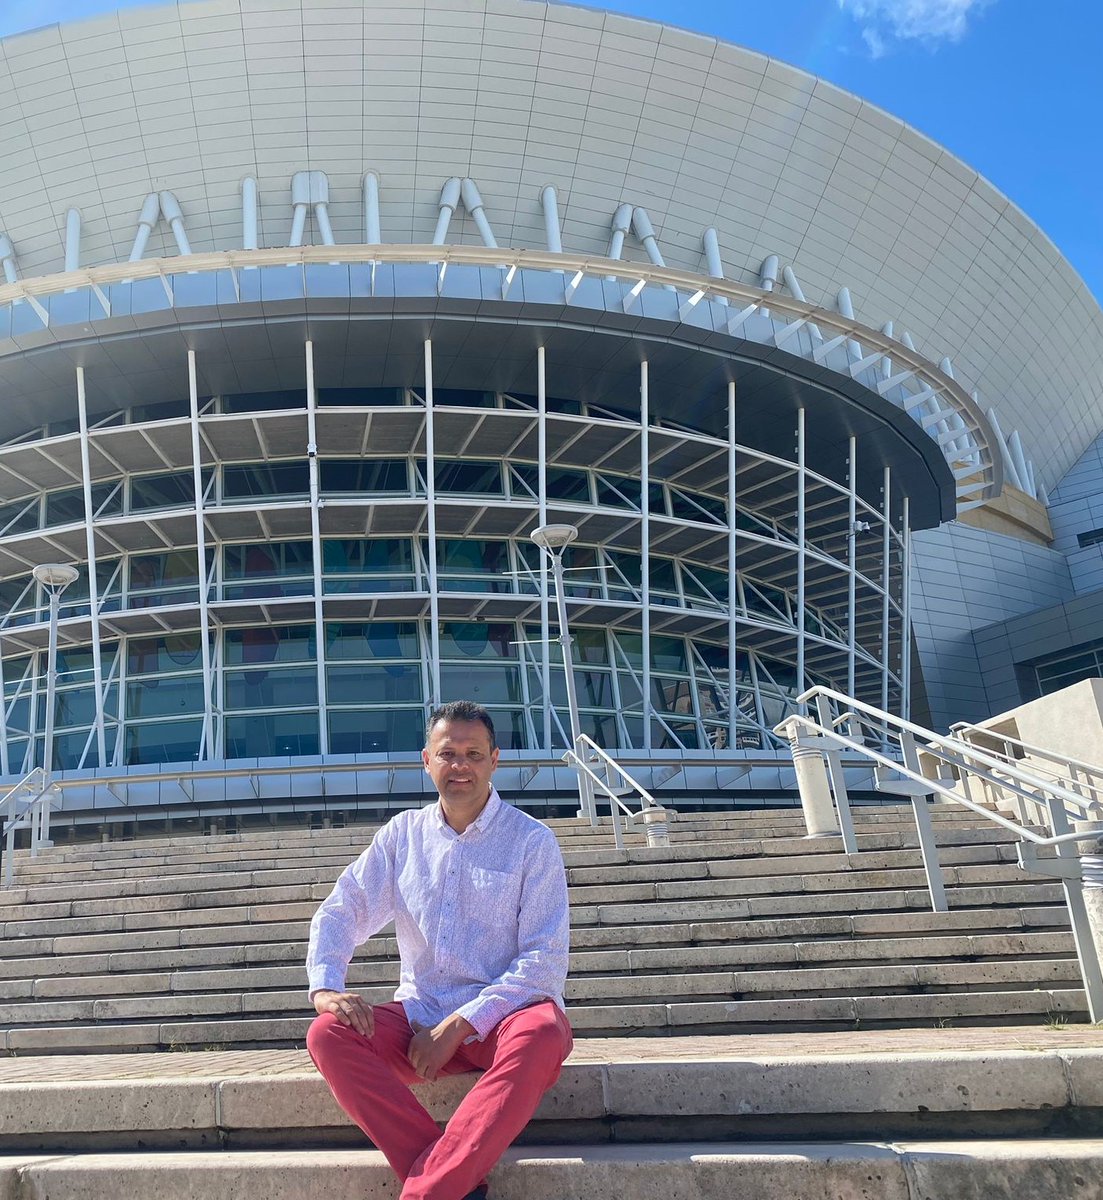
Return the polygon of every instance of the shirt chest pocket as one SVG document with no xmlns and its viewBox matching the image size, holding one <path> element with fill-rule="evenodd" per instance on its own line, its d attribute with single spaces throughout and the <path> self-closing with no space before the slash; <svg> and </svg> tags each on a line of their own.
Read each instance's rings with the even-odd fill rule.
<svg viewBox="0 0 1103 1200">
<path fill-rule="evenodd" d="M 478 867 L 470 867 L 465 881 L 468 894 L 465 907 L 472 920 L 484 926 L 515 928 L 520 908 L 521 874 Z"/>
</svg>

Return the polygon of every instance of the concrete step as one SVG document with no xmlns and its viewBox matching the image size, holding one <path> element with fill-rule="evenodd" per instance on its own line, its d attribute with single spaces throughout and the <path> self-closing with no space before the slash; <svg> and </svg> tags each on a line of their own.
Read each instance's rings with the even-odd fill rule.
<svg viewBox="0 0 1103 1200">
<path fill-rule="evenodd" d="M 579 1043 L 524 1134 L 529 1143 L 567 1135 L 575 1145 L 697 1138 L 959 1136 L 1011 1132 L 1032 1136 L 1103 1132 L 1103 1031 L 995 1029 L 977 1031 L 977 1049 L 962 1049 L 960 1035 L 948 1030 L 744 1037 L 673 1037 L 660 1040 L 594 1039 Z M 0 1154 L 18 1149 L 61 1153 L 74 1150 L 333 1147 L 363 1145 L 364 1138 L 337 1106 L 304 1051 L 213 1052 L 208 1054 L 22 1058 L 0 1061 Z M 465 1075 L 418 1087 L 418 1095 L 438 1121 L 447 1119 L 478 1077 Z"/>
<path fill-rule="evenodd" d="M 510 1149 L 491 1175 L 494 1200 L 558 1200 L 587 1197 L 603 1200 L 628 1196 L 641 1200 L 789 1200 L 793 1197 L 844 1197 L 848 1200 L 909 1200 L 913 1197 L 985 1197 L 989 1200 L 1021 1200 L 1022 1196 L 1099 1200 L 1103 1193 L 1097 1181 L 1103 1174 L 1103 1139 L 1074 1138 L 1029 1140 L 865 1142 L 711 1143 L 587 1147 L 555 1146 Z M 223 1195 L 248 1200 L 394 1200 L 395 1181 L 380 1153 L 360 1150 L 301 1151 L 297 1150 L 71 1155 L 56 1157 L 17 1156 L 0 1159 L 0 1185 L 19 1197 L 47 1197 L 51 1200 L 117 1200 L 118 1195 L 157 1195 L 167 1200 Z"/>
<path fill-rule="evenodd" d="M 569 1014 L 577 1037 L 621 1035 L 644 1036 L 690 1033 L 726 1034 L 738 1029 L 753 1031 L 876 1028 L 954 1023 L 962 1025 L 997 1025 L 1013 1020 L 1026 1024 L 1087 1020 L 1086 996 L 1079 986 L 1044 989 L 1030 985 L 1025 990 L 902 992 L 892 994 L 787 996 L 764 999 L 688 1000 L 671 1003 L 652 1002 L 569 1005 Z M 177 1018 L 119 1017 L 124 1001 L 43 1003 L 54 1022 L 6 1028 L 0 1048 L 13 1055 L 296 1046 L 302 1046 L 310 1021 L 300 994 L 299 1016 L 279 1016 L 264 1012 L 262 1002 L 248 997 L 238 999 L 250 1011 L 220 1011 L 232 997 L 170 998 L 173 1003 L 188 1000 Z M 102 1025 L 76 1013 L 94 1011 L 101 1004 Z M 365 988 L 371 999 L 390 999 L 391 989 L 380 989 L 378 997 Z"/>
<path fill-rule="evenodd" d="M 615 851 L 570 856 L 567 863 L 569 884 L 580 886 L 716 877 L 818 873 L 858 868 L 868 870 L 919 868 L 923 864 L 918 848 L 888 848 L 864 847 L 858 856 L 830 849 L 819 840 L 778 839 L 767 843 L 722 842 L 685 847 L 693 852 L 675 856 Z M 58 877 L 0 892 L 0 904 L 9 920 L 35 913 L 44 916 L 113 910 L 108 907 L 95 908 L 95 900 L 140 896 L 208 894 L 216 904 L 218 892 L 231 888 L 260 888 L 301 887 L 303 898 L 310 898 L 306 884 L 331 885 L 350 860 L 345 857 L 331 863 L 312 858 L 249 871 L 232 867 L 195 873 L 164 867 L 86 879 L 55 871 Z M 1014 844 L 970 841 L 963 844 L 943 844 L 939 858 L 944 865 L 1016 862 Z"/>
<path fill-rule="evenodd" d="M 870 965 L 881 962 L 942 961 L 953 964 L 962 959 L 992 963 L 1008 960 L 1072 959 L 1076 953 L 1070 933 L 1009 934 L 948 936 L 904 939 L 871 938 L 860 940 L 759 943 L 737 945 L 679 946 L 626 950 L 577 951 L 571 954 L 570 973 L 573 979 L 612 973 L 648 975 L 681 973 L 688 970 L 744 970 L 765 967 L 794 970 L 821 964 Z M 27 963 L 24 977 L 0 981 L 0 1001 L 150 995 L 211 991 L 301 989 L 304 977 L 301 954 L 289 955 L 288 965 L 248 965 L 243 958 L 225 962 L 214 950 L 160 952 L 161 971 L 112 969 L 112 955 L 88 956 L 84 971 L 100 968 L 100 975 L 74 971 L 36 976 L 38 962 Z M 348 978 L 351 987 L 393 983 L 397 975 L 397 958 L 353 962 Z"/>
</svg>

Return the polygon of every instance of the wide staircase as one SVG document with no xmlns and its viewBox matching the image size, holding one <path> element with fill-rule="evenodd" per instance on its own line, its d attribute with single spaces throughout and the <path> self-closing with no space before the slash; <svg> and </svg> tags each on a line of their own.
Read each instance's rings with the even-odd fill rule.
<svg viewBox="0 0 1103 1200">
<path fill-rule="evenodd" d="M 1011 832 L 948 805 L 932 806 L 951 911 L 932 913 L 910 806 L 857 809 L 858 855 L 846 855 L 837 837 L 806 839 L 799 809 L 758 810 L 677 818 L 668 848 L 648 848 L 639 834 L 617 851 L 608 826 L 553 820 L 568 867 L 572 918 L 571 975 L 566 996 L 577 1049 L 523 1138 L 491 1178 L 497 1200 L 613 1196 L 729 1200 L 751 1197 L 1061 1196 L 1103 1199 L 1103 1029 L 1089 1025 L 1061 885 L 1019 869 Z M 302 965 L 310 916 L 342 868 L 371 840 L 370 826 L 348 829 L 135 841 L 16 855 L 16 884 L 0 898 L 0 1118 L 0 1200 L 96 1200 L 162 1191 L 200 1198 L 393 1197 L 398 1192 L 384 1163 L 336 1108 L 301 1048 L 310 1017 Z M 394 939 L 385 931 L 361 949 L 349 982 L 373 1000 L 390 999 L 397 972 Z M 444 1120 L 471 1078 L 425 1086 L 426 1103 Z"/>
</svg>

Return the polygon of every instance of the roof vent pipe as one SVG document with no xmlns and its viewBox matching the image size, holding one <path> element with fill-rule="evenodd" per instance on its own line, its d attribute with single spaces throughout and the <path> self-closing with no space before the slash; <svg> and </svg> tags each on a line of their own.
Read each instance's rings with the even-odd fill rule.
<svg viewBox="0 0 1103 1200">
<path fill-rule="evenodd" d="M 364 227 L 365 239 L 365 244 L 376 245 L 381 243 L 380 206 L 379 190 L 380 184 L 379 175 L 374 171 L 367 171 L 363 178 Z"/>
<path fill-rule="evenodd" d="M 558 210 L 556 188 L 552 185 L 547 185 L 541 190 L 540 197 L 543 211 L 547 246 L 549 251 L 553 253 L 562 253 L 562 244 L 560 220 Z"/>
<path fill-rule="evenodd" d="M 1018 431 L 1014 430 L 1007 439 L 1008 448 L 1020 480 L 1020 490 L 1031 492 L 1030 484 L 1031 476 L 1030 464 L 1026 461 Z"/>
<path fill-rule="evenodd" d="M 64 271 L 69 272 L 79 269 L 80 263 L 80 251 L 81 217 L 79 210 L 75 208 L 69 208 L 66 215 L 64 263 Z"/>
<path fill-rule="evenodd" d="M 649 258 L 652 263 L 661 267 L 665 267 L 665 263 L 656 239 L 652 224 L 645 209 L 638 206 L 633 209 L 632 218 L 632 226 L 637 236 L 642 243 Z"/>
<path fill-rule="evenodd" d="M 955 451 L 964 452 L 970 449 L 967 426 L 959 414 L 955 410 L 948 419 L 947 424 L 951 430 L 960 430 L 964 436 L 950 444 Z M 945 356 L 940 363 L 940 370 L 951 379 L 955 379 L 952 363 L 949 357 Z"/>
<path fill-rule="evenodd" d="M 7 235 L 0 233 L 0 264 L 3 270 L 4 278 L 7 283 L 15 283 L 18 279 L 18 273 L 13 244 Z"/>
<path fill-rule="evenodd" d="M 452 215 L 459 203 L 461 192 L 461 180 L 457 177 L 453 177 L 446 181 L 442 188 L 439 203 L 439 214 L 432 241 L 432 245 L 444 245 Z"/>
<path fill-rule="evenodd" d="M 986 411 L 988 419 L 996 436 L 996 440 L 999 448 L 1005 475 L 1009 483 L 1020 490 L 1023 490 L 1015 463 L 1009 451 L 1006 439 L 1003 434 L 993 407 Z"/>
<path fill-rule="evenodd" d="M 247 250 L 255 250 L 259 248 L 258 229 L 258 211 L 259 205 L 258 186 L 255 178 L 248 176 L 242 180 L 241 186 L 242 206 L 242 234 L 243 248 Z"/>
<path fill-rule="evenodd" d="M 768 293 L 773 291 L 777 283 L 779 267 L 779 258 L 775 253 L 763 260 L 760 270 L 760 288 Z"/>
<path fill-rule="evenodd" d="M 851 296 L 848 288 L 844 286 L 837 292 L 837 306 L 840 313 L 847 319 L 853 321 L 855 317 Z M 849 338 L 846 344 L 849 358 L 852 363 L 860 361 L 863 356 L 862 346 L 855 340 Z"/>
<path fill-rule="evenodd" d="M 171 191 L 161 191 L 158 198 L 160 211 L 162 215 L 169 224 L 175 239 L 179 253 L 184 256 L 192 253 L 183 222 L 183 216 L 181 206 Z"/>
<path fill-rule="evenodd" d="M 325 245 L 335 245 L 327 209 L 329 198 L 328 178 L 324 172 L 313 170 L 296 172 L 291 180 L 291 197 L 293 209 L 293 217 L 289 246 L 296 247 L 303 245 L 307 210 L 313 207 L 319 232 Z"/>
<path fill-rule="evenodd" d="M 717 279 L 725 279 L 716 228 L 710 227 L 704 230 L 702 238 L 703 247 L 706 258 L 707 268 L 710 276 Z"/>
<path fill-rule="evenodd" d="M 160 198 L 156 192 L 148 194 L 139 213 L 138 222 L 138 228 L 129 258 L 130 263 L 139 261 L 144 255 L 150 235 L 160 216 Z"/>
<path fill-rule="evenodd" d="M 498 246 L 485 213 L 483 202 L 476 184 L 470 177 L 465 177 L 461 184 L 461 196 L 465 208 L 475 223 L 485 246 L 489 248 L 497 248 Z"/>
<path fill-rule="evenodd" d="M 880 368 L 881 375 L 883 379 L 889 379 L 892 374 L 892 360 L 890 356 L 886 355 L 881 361 Z M 888 337 L 893 337 L 894 331 L 894 321 L 888 320 L 882 325 L 881 332 Z"/>
<path fill-rule="evenodd" d="M 782 271 L 782 277 L 785 285 L 796 300 L 801 303 L 808 303 L 793 269 L 789 265 L 785 265 Z M 816 323 L 808 322 L 808 329 L 815 338 L 822 341 L 822 335 Z"/>
<path fill-rule="evenodd" d="M 611 222 L 612 234 L 607 257 L 613 260 L 619 260 L 622 255 L 624 239 L 631 225 L 633 216 L 633 205 L 626 203 L 622 203 L 616 209 Z"/>
</svg>

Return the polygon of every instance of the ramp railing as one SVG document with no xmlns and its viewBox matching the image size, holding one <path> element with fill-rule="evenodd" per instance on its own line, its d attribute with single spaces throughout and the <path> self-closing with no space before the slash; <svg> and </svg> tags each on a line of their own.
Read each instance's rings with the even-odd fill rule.
<svg viewBox="0 0 1103 1200">
<path fill-rule="evenodd" d="M 615 847 L 620 849 L 624 848 L 624 832 L 635 819 L 643 819 L 649 846 L 669 846 L 668 811 L 609 754 L 587 735 L 579 733 L 575 743 L 575 747 L 564 754 L 563 759 L 583 775 L 589 785 L 604 795 L 609 802 Z M 632 792 L 639 798 L 641 805 L 639 811 L 633 810 L 621 797 Z"/>
<path fill-rule="evenodd" d="M 840 757 L 843 750 L 873 764 L 877 790 L 910 799 L 933 911 L 944 912 L 949 908 L 931 814 L 932 802 L 962 806 L 981 818 L 1015 834 L 1020 867 L 1027 871 L 1061 880 L 1092 1021 L 1103 1021 L 1103 971 L 1100 960 L 1103 943 L 1103 808 L 1093 794 L 1079 792 L 1040 772 L 958 737 L 941 735 L 827 687 L 814 687 L 797 698 L 806 711 L 788 716 L 774 731 L 789 739 L 809 836 L 841 835 L 848 854 L 859 854 Z M 999 810 L 1003 807 L 1014 808 L 1015 819 Z M 1092 892 L 1090 906 L 1085 899 L 1085 888 Z M 1088 848 L 1082 855 L 1078 843 Z"/>
<path fill-rule="evenodd" d="M 15 843 L 17 830 L 28 825 L 30 829 L 30 853 L 33 858 L 44 847 L 50 845 L 49 828 L 51 807 L 59 792 L 57 787 L 51 784 L 42 767 L 33 770 L 0 797 L 0 813 L 3 821 L 2 838 L 4 849 L 3 879 L 5 888 L 11 888 L 13 880 Z"/>
</svg>

